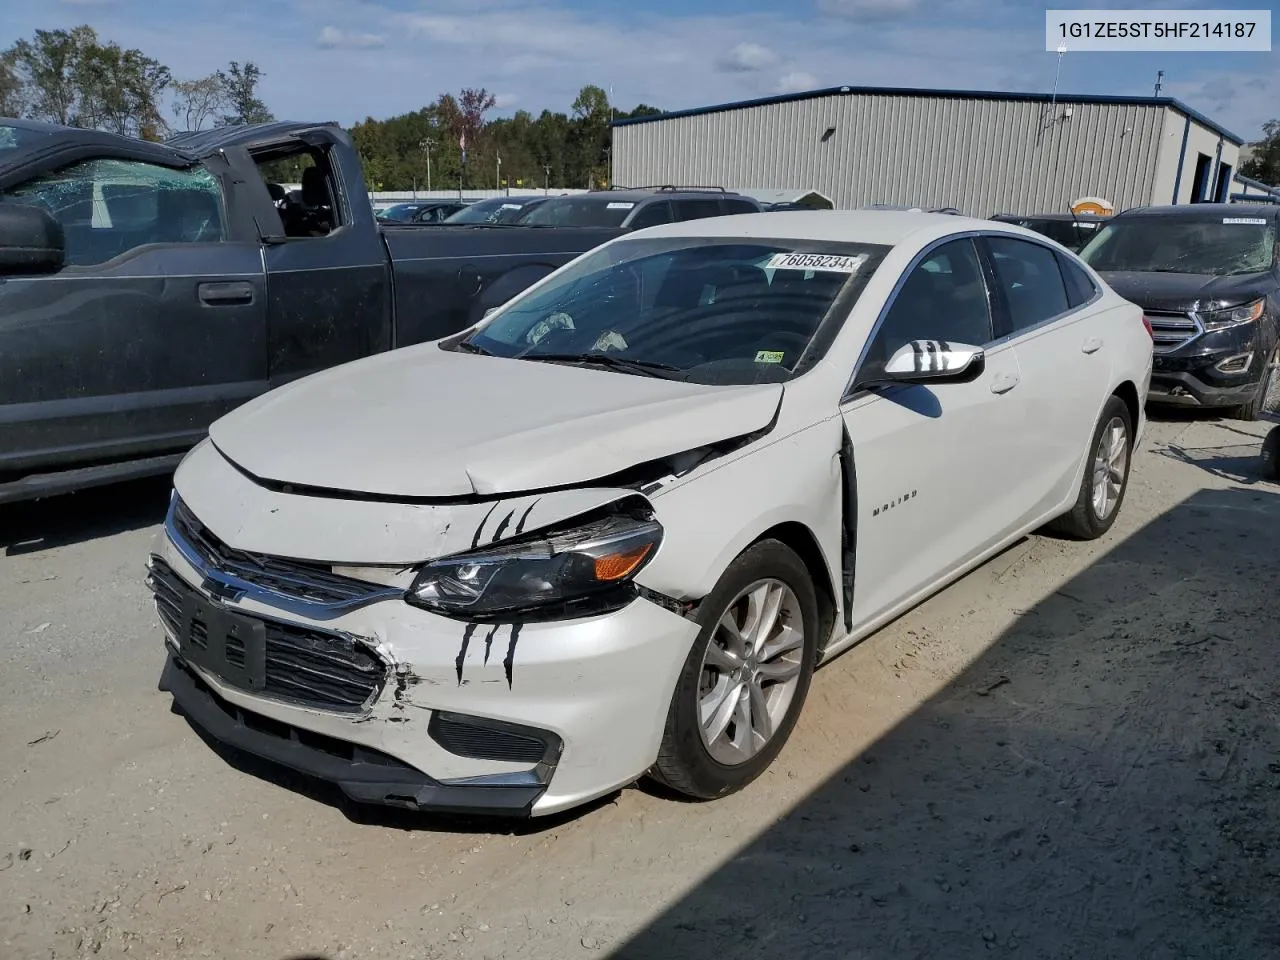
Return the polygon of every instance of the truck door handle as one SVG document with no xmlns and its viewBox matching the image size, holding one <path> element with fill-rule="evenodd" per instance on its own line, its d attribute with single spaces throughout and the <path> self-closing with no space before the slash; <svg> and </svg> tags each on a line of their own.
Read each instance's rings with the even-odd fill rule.
<svg viewBox="0 0 1280 960">
<path fill-rule="evenodd" d="M 254 289 L 252 284 L 247 282 L 207 282 L 198 284 L 197 292 L 200 300 L 204 304 L 213 306 L 232 305 L 243 305 L 252 304 L 254 297 Z"/>
<path fill-rule="evenodd" d="M 1003 394 L 1008 392 L 1019 384 L 1020 379 L 1016 374 L 1008 373 L 1003 373 L 998 375 L 992 380 L 990 388 L 992 393 L 997 394 Z"/>
<path fill-rule="evenodd" d="M 1082 346 L 1082 351 L 1086 354 L 1092 354 L 1101 349 L 1104 343 L 1102 339 L 1098 338 L 1087 338 Z"/>
</svg>

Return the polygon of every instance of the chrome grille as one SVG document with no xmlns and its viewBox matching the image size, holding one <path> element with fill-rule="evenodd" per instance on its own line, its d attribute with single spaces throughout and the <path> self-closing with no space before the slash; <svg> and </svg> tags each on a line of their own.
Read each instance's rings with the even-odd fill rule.
<svg viewBox="0 0 1280 960">
<path fill-rule="evenodd" d="M 1152 327 L 1153 339 L 1153 352 L 1158 353 L 1167 353 L 1178 349 L 1203 332 L 1203 329 L 1193 315 L 1186 313 L 1143 311 Z"/>
<path fill-rule="evenodd" d="M 388 675 L 388 666 L 365 642 L 345 634 L 269 619 L 237 610 L 237 617 L 263 624 L 265 641 L 263 664 L 257 667 L 251 683 L 244 682 L 250 670 L 244 640 L 228 635 L 224 640 L 222 656 L 226 663 L 204 662 L 209 652 L 209 627 L 194 612 L 189 598 L 196 592 L 174 572 L 161 557 L 151 556 L 149 581 L 159 616 L 186 658 L 211 670 L 229 684 L 285 702 L 311 708 L 343 713 L 361 712 L 381 693 Z"/>
<path fill-rule="evenodd" d="M 353 604 L 387 593 L 387 586 L 337 575 L 324 565 L 247 552 L 228 546 L 199 521 L 181 499 L 175 499 L 172 515 L 173 527 L 197 554 L 206 568 L 230 574 L 244 581 L 274 593 L 317 604 Z"/>
</svg>

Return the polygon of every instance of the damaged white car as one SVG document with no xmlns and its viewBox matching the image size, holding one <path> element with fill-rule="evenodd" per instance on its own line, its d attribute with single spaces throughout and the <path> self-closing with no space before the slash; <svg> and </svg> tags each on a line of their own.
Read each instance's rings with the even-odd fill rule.
<svg viewBox="0 0 1280 960">
<path fill-rule="evenodd" d="M 169 518 L 152 551 L 149 576 L 170 654 L 162 684 L 186 715 L 215 739 L 335 783 L 354 800 L 427 809 L 539 815 L 570 808 L 648 775 L 693 798 L 715 798 L 748 784 L 778 756 L 804 703 L 814 668 L 1028 532 L 1052 521 L 1070 536 L 1095 537 L 1109 529 L 1122 505 L 1150 376 L 1152 343 L 1142 315 L 1064 248 L 1019 227 L 941 215 L 877 211 L 754 214 L 662 226 L 610 242 L 552 274 L 461 335 L 356 362 L 285 386 L 224 417 L 179 468 Z"/>
</svg>

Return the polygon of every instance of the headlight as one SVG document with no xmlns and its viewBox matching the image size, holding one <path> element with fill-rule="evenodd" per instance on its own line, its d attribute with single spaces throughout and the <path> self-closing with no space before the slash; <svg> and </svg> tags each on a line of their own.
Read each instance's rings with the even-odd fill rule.
<svg viewBox="0 0 1280 960">
<path fill-rule="evenodd" d="M 1235 307 L 1199 313 L 1198 316 L 1207 333 L 1255 321 L 1262 316 L 1265 306 L 1265 297 L 1252 302 Z"/>
<path fill-rule="evenodd" d="M 471 619 L 491 619 L 500 614 L 527 613 L 553 614 L 558 610 L 586 613 L 619 606 L 631 599 L 630 581 L 654 555 L 662 539 L 662 526 L 650 517 L 613 513 L 497 546 L 430 561 L 422 567 L 405 598 L 406 602 L 447 615 Z"/>
</svg>

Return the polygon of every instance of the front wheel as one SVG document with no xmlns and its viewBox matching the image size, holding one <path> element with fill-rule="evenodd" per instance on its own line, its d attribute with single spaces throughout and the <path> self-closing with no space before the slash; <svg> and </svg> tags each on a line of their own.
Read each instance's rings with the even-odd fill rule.
<svg viewBox="0 0 1280 960">
<path fill-rule="evenodd" d="M 1119 513 L 1127 490 L 1133 446 L 1133 420 L 1125 403 L 1119 397 L 1112 395 L 1106 404 L 1095 428 L 1089 449 L 1089 455 L 1076 502 L 1070 511 L 1049 524 L 1048 531 L 1076 539 L 1089 540 L 1098 538 L 1109 530 Z"/>
<path fill-rule="evenodd" d="M 683 667 L 670 705 L 659 756 L 649 776 L 672 789 L 695 799 L 713 799 L 739 790 L 760 775 L 777 756 L 792 731 L 808 691 L 816 660 L 820 617 L 815 589 L 808 571 L 796 553 L 779 541 L 765 540 L 754 544 L 736 559 L 701 606 L 698 620 L 702 628 Z"/>
</svg>

